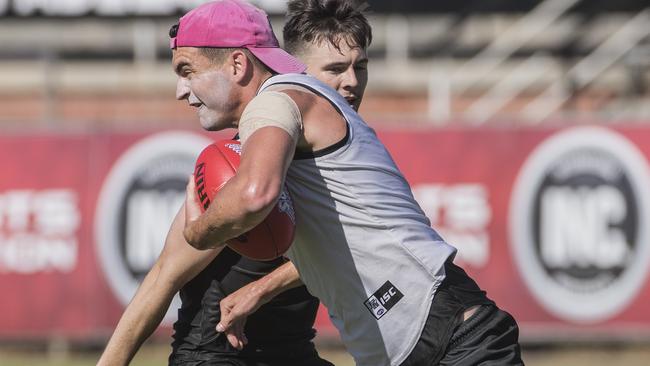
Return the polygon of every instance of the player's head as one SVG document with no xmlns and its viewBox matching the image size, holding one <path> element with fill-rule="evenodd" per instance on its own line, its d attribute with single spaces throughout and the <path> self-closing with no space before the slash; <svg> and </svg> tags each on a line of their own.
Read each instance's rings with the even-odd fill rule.
<svg viewBox="0 0 650 366">
<path fill-rule="evenodd" d="M 371 28 L 366 18 L 362 12 L 367 6 L 364 1 L 340 0 L 290 0 L 288 4 L 287 19 L 283 32 L 285 49 L 297 57 L 307 65 L 307 72 L 324 82 L 342 94 L 355 109 L 359 108 L 367 83 L 367 64 L 368 60 L 366 51 L 372 40 Z"/>
<path fill-rule="evenodd" d="M 280 48 L 267 16 L 263 11 L 242 0 L 221 0 L 203 4 L 187 13 L 170 30 L 170 46 L 173 51 L 172 65 L 178 77 L 176 95 L 179 100 L 185 99 L 193 106 L 197 108 L 202 127 L 209 130 L 216 130 L 236 126 L 242 111 L 247 103 L 255 94 L 261 82 L 273 73 L 299 73 L 305 71 L 305 66 L 295 58 Z"/>
</svg>

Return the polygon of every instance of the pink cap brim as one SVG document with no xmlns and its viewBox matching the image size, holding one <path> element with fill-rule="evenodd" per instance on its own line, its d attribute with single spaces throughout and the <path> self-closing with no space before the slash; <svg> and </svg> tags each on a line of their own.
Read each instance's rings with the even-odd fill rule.
<svg viewBox="0 0 650 366">
<path fill-rule="evenodd" d="M 247 46 L 246 48 L 258 58 L 263 63 L 268 67 L 279 74 L 296 73 L 302 73 L 306 70 L 306 66 L 297 59 L 279 47 L 255 47 Z"/>
</svg>

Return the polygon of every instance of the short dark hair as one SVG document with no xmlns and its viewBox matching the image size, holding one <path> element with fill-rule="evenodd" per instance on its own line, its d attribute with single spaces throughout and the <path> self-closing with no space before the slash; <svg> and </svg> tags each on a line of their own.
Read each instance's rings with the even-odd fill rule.
<svg viewBox="0 0 650 366">
<path fill-rule="evenodd" d="M 205 56 L 210 59 L 211 62 L 218 65 L 222 65 L 226 60 L 227 56 L 232 52 L 236 50 L 240 50 L 243 52 L 256 68 L 267 71 L 275 75 L 275 72 L 270 69 L 253 54 L 248 49 L 244 48 L 223 48 L 201 47 L 200 52 Z"/>
<path fill-rule="evenodd" d="M 305 44 L 327 41 L 337 48 L 341 40 L 345 40 L 350 47 L 358 47 L 365 49 L 369 46 L 372 40 L 371 28 L 363 12 L 369 7 L 365 1 L 342 0 L 290 0 L 288 3 L 287 20 L 283 29 L 284 47 L 290 53 L 297 54 Z"/>
</svg>

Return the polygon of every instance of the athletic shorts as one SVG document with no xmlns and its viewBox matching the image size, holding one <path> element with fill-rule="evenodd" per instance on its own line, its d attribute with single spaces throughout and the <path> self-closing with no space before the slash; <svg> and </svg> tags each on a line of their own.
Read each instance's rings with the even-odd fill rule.
<svg viewBox="0 0 650 366">
<path fill-rule="evenodd" d="M 453 334 L 444 355 L 438 364 L 442 366 L 461 365 L 482 365 L 486 366 L 511 365 L 523 365 L 518 338 L 518 327 L 513 317 L 506 312 L 499 309 L 494 305 L 483 305 L 472 316 L 461 324 Z"/>
<path fill-rule="evenodd" d="M 413 351 L 401 366 L 448 366 L 495 365 L 523 365 L 520 348 L 518 341 L 518 328 L 514 319 L 507 313 L 490 304 L 491 305 L 481 305 L 473 315 L 465 321 L 459 317 L 449 339 L 447 330 L 435 329 L 433 324 L 427 323 L 421 337 Z"/>
<path fill-rule="evenodd" d="M 197 351 L 172 354 L 169 359 L 169 366 L 334 366 L 333 364 L 321 358 L 313 346 L 313 345 L 297 350 L 278 350 L 278 352 L 271 351 L 242 353 L 238 354 L 220 354 Z"/>
<path fill-rule="evenodd" d="M 464 271 L 449 261 L 445 266 L 447 275 L 434 297 L 423 331 L 413 350 L 400 366 L 455 365 L 522 365 L 518 340 L 518 328 L 515 320 L 507 313 L 499 309 Z M 463 322 L 464 311 L 476 305 L 480 306 L 471 317 Z"/>
</svg>

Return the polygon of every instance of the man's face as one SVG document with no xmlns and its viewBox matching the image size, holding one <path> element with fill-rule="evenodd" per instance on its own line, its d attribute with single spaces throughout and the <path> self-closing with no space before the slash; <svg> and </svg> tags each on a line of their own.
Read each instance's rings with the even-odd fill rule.
<svg viewBox="0 0 650 366">
<path fill-rule="evenodd" d="M 177 100 L 187 100 L 190 105 L 196 108 L 201 125 L 204 129 L 213 131 L 235 126 L 236 119 L 233 115 L 234 105 L 232 85 L 225 65 L 216 65 L 197 48 L 193 47 L 179 47 L 173 51 L 172 65 L 178 77 L 176 95 Z"/>
<path fill-rule="evenodd" d="M 308 43 L 298 57 L 307 65 L 307 73 L 317 78 L 339 92 L 356 111 L 360 106 L 367 83 L 368 77 L 367 65 L 368 61 L 366 50 L 359 47 L 350 47 L 344 38 L 339 43 L 339 50 L 326 40 L 319 43 Z"/>
</svg>

